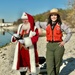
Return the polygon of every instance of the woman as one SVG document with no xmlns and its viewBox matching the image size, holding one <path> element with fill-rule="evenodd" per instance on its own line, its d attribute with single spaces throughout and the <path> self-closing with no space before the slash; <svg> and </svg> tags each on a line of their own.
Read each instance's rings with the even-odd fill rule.
<svg viewBox="0 0 75 75">
<path fill-rule="evenodd" d="M 59 71 L 61 64 L 63 55 L 65 50 L 64 47 L 65 43 L 68 42 L 71 36 L 71 32 L 70 28 L 66 25 L 62 23 L 58 10 L 59 9 L 55 9 L 55 8 L 51 10 L 50 13 L 48 20 L 48 24 L 47 22 L 41 23 L 43 22 L 37 22 L 36 25 L 39 30 L 40 35 L 42 32 L 40 28 L 40 26 L 46 30 L 46 37 L 47 43 L 46 48 L 47 46 L 46 56 L 47 70 L 48 75 L 59 75 Z M 66 39 L 62 39 L 63 35 L 62 31 L 63 33 L 63 31 L 67 34 L 65 38 Z"/>
</svg>

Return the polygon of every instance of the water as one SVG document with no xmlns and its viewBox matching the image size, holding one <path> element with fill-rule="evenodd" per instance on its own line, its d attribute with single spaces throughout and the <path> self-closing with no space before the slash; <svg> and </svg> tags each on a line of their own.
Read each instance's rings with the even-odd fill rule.
<svg viewBox="0 0 75 75">
<path fill-rule="evenodd" d="M 12 35 L 11 34 L 13 34 L 13 32 L 11 31 L 10 32 L 0 32 L 0 47 L 4 46 L 5 45 L 11 42 L 11 37 Z M 10 34 L 10 33 L 12 33 Z"/>
</svg>

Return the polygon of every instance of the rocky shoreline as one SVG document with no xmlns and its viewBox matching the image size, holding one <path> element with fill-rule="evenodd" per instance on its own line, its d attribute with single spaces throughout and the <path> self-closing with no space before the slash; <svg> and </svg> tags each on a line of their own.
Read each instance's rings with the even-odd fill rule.
<svg viewBox="0 0 75 75">
<path fill-rule="evenodd" d="M 71 38 L 68 43 L 65 44 L 65 52 L 63 58 L 63 63 L 61 67 L 60 75 L 75 75 L 75 34 L 74 32 Z M 6 46 L 1 48 L 0 49 L 0 75 L 19 75 L 19 72 L 18 71 L 14 71 L 10 68 L 12 68 L 13 58 L 14 58 L 14 54 L 15 44 L 17 43 L 11 43 Z M 44 56 L 45 58 L 46 48 L 46 40 L 45 39 L 47 38 L 43 37 L 40 37 L 37 44 L 38 52 L 39 56 Z"/>
</svg>

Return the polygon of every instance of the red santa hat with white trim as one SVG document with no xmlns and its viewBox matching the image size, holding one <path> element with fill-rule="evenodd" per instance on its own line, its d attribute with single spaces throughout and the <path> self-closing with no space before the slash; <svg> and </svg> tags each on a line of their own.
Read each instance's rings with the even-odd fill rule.
<svg viewBox="0 0 75 75">
<path fill-rule="evenodd" d="M 21 17 L 21 19 L 28 19 L 29 23 L 30 23 L 30 27 L 33 32 L 34 28 L 34 20 L 33 16 L 25 12 L 24 11 Z"/>
</svg>

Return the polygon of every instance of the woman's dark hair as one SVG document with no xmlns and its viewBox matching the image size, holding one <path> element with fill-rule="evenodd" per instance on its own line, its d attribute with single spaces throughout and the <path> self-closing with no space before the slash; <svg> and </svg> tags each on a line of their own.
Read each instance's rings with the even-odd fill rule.
<svg viewBox="0 0 75 75">
<path fill-rule="evenodd" d="M 60 16 L 60 15 L 57 14 L 57 18 L 56 22 L 61 25 L 62 23 Z M 48 23 L 46 24 L 52 24 L 51 15 L 49 15 L 48 19 Z"/>
</svg>

